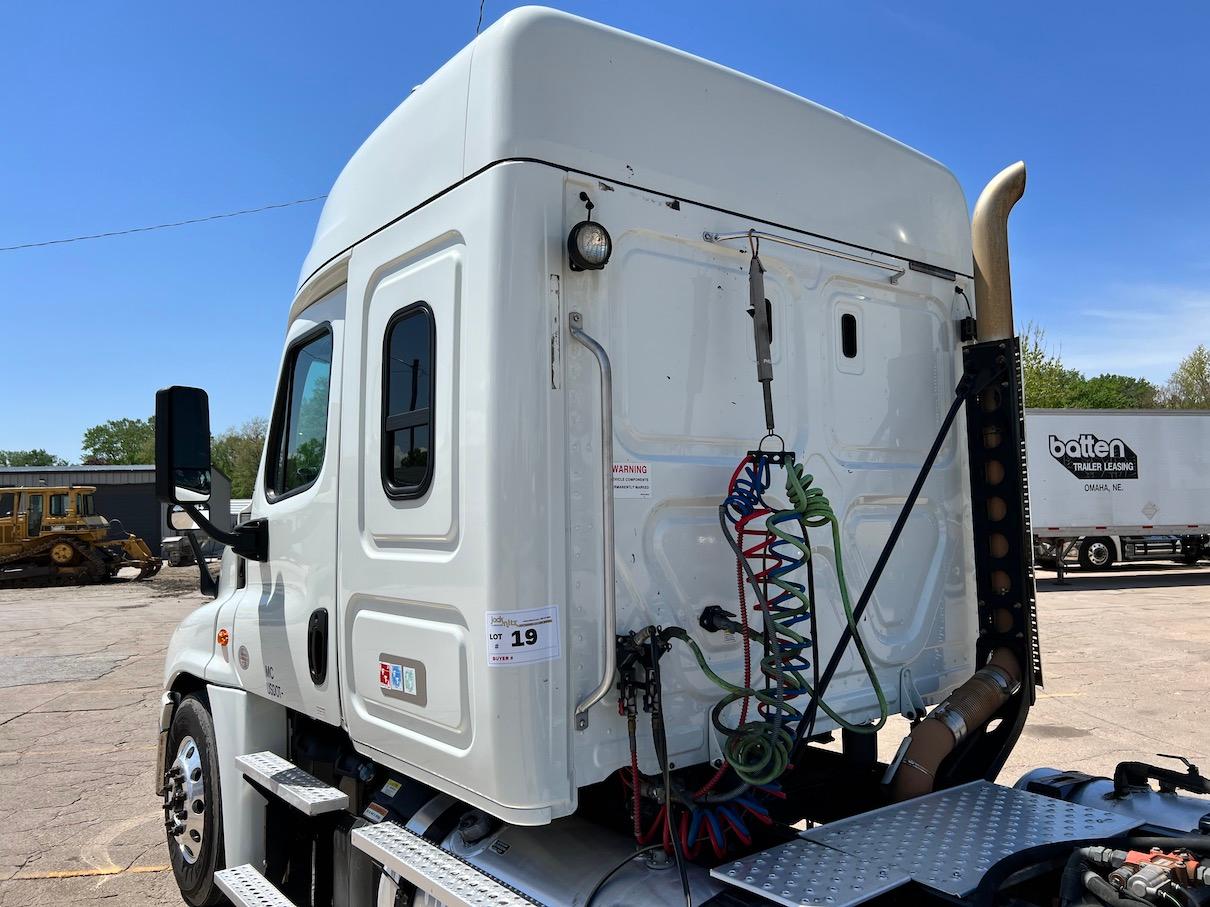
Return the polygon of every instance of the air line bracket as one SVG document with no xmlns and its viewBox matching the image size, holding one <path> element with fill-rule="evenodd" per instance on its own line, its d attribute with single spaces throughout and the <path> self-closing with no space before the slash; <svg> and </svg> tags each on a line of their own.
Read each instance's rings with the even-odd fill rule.
<svg viewBox="0 0 1210 907">
<path fill-rule="evenodd" d="M 765 459 L 770 465 L 782 467 L 793 466 L 796 461 L 795 451 L 783 450 L 774 451 L 758 449 L 747 451 L 748 456 L 755 460 Z"/>
</svg>

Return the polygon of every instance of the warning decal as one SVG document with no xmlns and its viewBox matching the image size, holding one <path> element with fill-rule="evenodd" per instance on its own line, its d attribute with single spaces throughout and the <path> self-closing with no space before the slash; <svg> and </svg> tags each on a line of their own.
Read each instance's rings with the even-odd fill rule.
<svg viewBox="0 0 1210 907">
<path fill-rule="evenodd" d="M 488 662 L 490 666 L 518 665 L 555 660 L 560 657 L 561 643 L 557 605 L 543 608 L 504 612 L 489 611 L 486 615 L 486 629 Z"/>
<path fill-rule="evenodd" d="M 615 498 L 634 498 L 643 499 L 651 497 L 651 481 L 649 465 L 645 463 L 627 462 L 618 462 L 613 465 L 613 490 Z"/>
</svg>

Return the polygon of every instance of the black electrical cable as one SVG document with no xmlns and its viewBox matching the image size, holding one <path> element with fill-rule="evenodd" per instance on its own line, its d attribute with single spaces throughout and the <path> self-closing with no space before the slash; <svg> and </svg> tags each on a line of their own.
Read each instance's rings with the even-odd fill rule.
<svg viewBox="0 0 1210 907">
<path fill-rule="evenodd" d="M 590 891 L 584 903 L 584 907 L 591 907 L 592 903 L 601 890 L 608 882 L 615 875 L 625 867 L 634 859 L 642 855 L 662 848 L 663 844 L 653 844 L 639 849 L 627 855 L 625 859 L 612 868 L 602 876 Z"/>
<path fill-rule="evenodd" d="M 958 385 L 953 401 L 922 465 L 854 610 L 853 621 L 845 626 L 825 669 L 816 686 L 803 718 L 798 723 L 796 730 L 797 741 L 801 744 L 807 729 L 813 727 L 819 703 L 832 679 L 854 634 L 854 630 L 868 605 L 875 587 L 885 568 L 956 417 L 960 409 L 974 388 L 974 377 L 967 373 Z"/>
<path fill-rule="evenodd" d="M 57 239 L 22 243 L 0 247 L 0 252 L 8 252 L 57 245 L 69 244 L 78 242 L 147 232 L 237 217 L 309 203 L 327 198 L 326 194 L 279 203 L 270 204 L 255 208 L 245 209 L 171 222 Z"/>
<path fill-rule="evenodd" d="M 664 791 L 665 819 L 672 844 L 673 852 L 685 899 L 686 907 L 693 907 L 692 894 L 685 864 L 685 858 L 681 851 L 679 833 L 674 821 L 671 779 L 668 761 L 667 744 L 663 717 L 662 694 L 662 685 L 659 667 L 659 641 L 656 633 L 649 638 L 650 668 L 655 690 L 651 715 L 653 742 L 663 781 Z"/>
</svg>

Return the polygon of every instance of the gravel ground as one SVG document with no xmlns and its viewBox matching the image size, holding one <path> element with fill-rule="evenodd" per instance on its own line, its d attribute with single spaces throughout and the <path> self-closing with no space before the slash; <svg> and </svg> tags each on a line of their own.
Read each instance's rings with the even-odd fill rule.
<svg viewBox="0 0 1210 907">
<path fill-rule="evenodd" d="M 156 714 L 165 646 L 175 623 L 204 600 L 196 591 L 196 568 L 168 568 L 151 580 L 72 589 L 0 591 L 0 906 L 105 903 L 120 905 L 180 904 L 169 869 L 158 798 L 153 794 Z M 1029 767 L 1052 766 L 1109 775 L 1121 759 L 1153 759 L 1156 752 L 1179 753 L 1210 767 L 1210 569 L 1131 565 L 1131 569 L 1093 574 L 1071 573 L 1070 586 L 1058 587 L 1049 572 L 1039 576 L 1039 608 L 1046 686 L 1001 780 L 1010 784 Z M 898 741 L 884 733 L 885 759 Z"/>
</svg>

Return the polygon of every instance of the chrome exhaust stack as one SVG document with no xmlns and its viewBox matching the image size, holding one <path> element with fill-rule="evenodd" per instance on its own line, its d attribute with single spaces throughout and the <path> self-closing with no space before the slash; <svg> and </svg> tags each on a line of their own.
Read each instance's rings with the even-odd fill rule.
<svg viewBox="0 0 1210 907">
<path fill-rule="evenodd" d="M 1026 183 L 1026 168 L 1024 162 L 1018 161 L 998 173 L 984 188 L 975 205 L 972 221 L 972 244 L 979 341 L 1006 340 L 1015 335 L 1013 316 L 1007 225 L 1008 218 L 1012 208 L 1023 195 Z"/>
<path fill-rule="evenodd" d="M 1029 524 L 1019 344 L 1015 338 L 1007 232 L 1008 215 L 1025 190 L 1026 167 L 1019 161 L 998 173 L 986 186 L 976 203 L 971 225 L 978 341 L 963 348 L 964 373 L 969 377 L 984 375 L 982 387 L 966 399 L 967 445 L 971 483 L 976 594 L 980 635 L 975 649 L 979 669 L 918 724 L 904 740 L 886 775 L 892 800 L 898 802 L 974 780 L 994 778 L 1007 760 L 1022 730 L 1042 675 L 1037 636 Z"/>
</svg>

